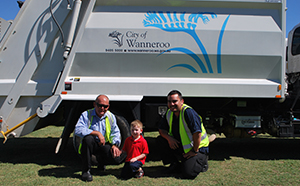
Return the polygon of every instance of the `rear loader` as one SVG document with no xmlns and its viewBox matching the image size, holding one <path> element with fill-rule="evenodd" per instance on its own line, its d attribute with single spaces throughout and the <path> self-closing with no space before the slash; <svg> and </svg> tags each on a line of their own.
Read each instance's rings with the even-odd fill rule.
<svg viewBox="0 0 300 186">
<path fill-rule="evenodd" d="M 51 0 L 47 1 L 33 0 L 25 0 L 14 21 L 1 20 L 0 41 L 0 127 L 5 142 L 8 137 L 19 137 L 49 125 L 65 126 L 55 152 L 59 152 L 65 147 L 80 115 L 85 110 L 91 108 L 97 95 L 106 94 L 110 99 L 110 109 L 116 115 L 123 139 L 129 135 L 128 123 L 138 118 L 145 124 L 145 131 L 156 130 L 159 119 L 167 110 L 166 95 L 170 90 L 177 89 L 183 93 L 185 102 L 191 106 L 202 116 L 204 124 L 210 131 L 224 134 L 228 137 L 247 137 L 261 133 L 267 133 L 276 136 L 300 136 L 300 107 L 299 103 L 300 91 L 300 59 L 300 25 L 296 26 L 290 33 L 286 43 L 286 0 L 114 0 Z"/>
</svg>

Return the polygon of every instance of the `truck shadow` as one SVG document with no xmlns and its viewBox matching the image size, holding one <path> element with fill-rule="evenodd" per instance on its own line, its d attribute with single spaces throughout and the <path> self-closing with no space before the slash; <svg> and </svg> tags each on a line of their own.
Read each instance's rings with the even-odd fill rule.
<svg viewBox="0 0 300 186">
<path fill-rule="evenodd" d="M 34 163 L 40 165 L 58 165 L 72 166 L 76 165 L 76 162 L 80 162 L 80 157 L 76 153 L 73 147 L 71 137 L 69 140 L 67 148 L 61 153 L 55 155 L 55 149 L 59 138 L 53 138 L 49 137 L 47 138 L 22 138 L 8 139 L 5 144 L 0 144 L 0 160 L 3 163 L 11 163 L 15 164 L 24 163 Z M 0 143 L 3 141 L 0 139 Z"/>
<path fill-rule="evenodd" d="M 256 160 L 269 160 L 292 159 L 300 159 L 299 152 L 300 154 L 300 149 L 298 148 L 300 144 L 300 138 L 290 139 L 278 138 L 274 139 L 268 138 L 251 138 L 247 139 L 247 138 L 242 139 L 236 138 L 218 138 L 214 142 L 210 144 L 210 151 L 209 160 L 218 160 L 222 161 L 226 159 L 230 159 L 231 156 L 240 157 L 247 159 Z"/>
<path fill-rule="evenodd" d="M 292 159 L 300 159 L 300 149 L 298 148 L 300 145 L 300 138 L 289 139 L 285 138 L 224 138 L 218 138 L 210 144 L 210 150 L 209 159 L 212 160 L 222 161 L 230 158 L 231 156 L 254 160 L 269 160 Z M 155 138 L 146 138 L 149 146 L 150 152 L 149 156 L 147 158 L 148 161 L 159 161 L 159 154 L 156 149 Z"/>
<path fill-rule="evenodd" d="M 209 159 L 222 161 L 226 159 L 230 159 L 231 156 L 254 160 L 269 160 L 292 159 L 300 159 L 300 147 L 300 138 L 291 139 L 275 138 L 277 139 L 264 138 L 240 139 L 236 138 L 217 138 L 214 142 L 210 144 L 210 150 Z M 34 163 L 40 165 L 56 165 L 73 166 L 78 164 L 81 160 L 74 150 L 71 137 L 69 140 L 67 147 L 65 150 L 58 154 L 54 152 L 59 138 L 53 138 L 49 137 L 47 138 L 22 138 L 10 139 L 4 144 L 0 144 L 0 161 L 3 163 L 11 163 L 15 164 L 20 163 Z M 159 153 L 156 147 L 155 137 L 145 137 L 148 143 L 150 153 L 147 157 L 147 161 L 160 161 Z M 0 143 L 4 140 L 3 139 L 0 139 Z"/>
<path fill-rule="evenodd" d="M 81 175 L 81 159 L 76 153 L 73 147 L 71 138 L 70 138 L 66 149 L 62 152 L 58 154 L 54 153 L 58 138 L 18 138 L 14 139 L 9 139 L 4 145 L 0 144 L 0 162 L 3 163 L 22 164 L 27 163 L 32 163 L 40 165 L 54 165 L 51 167 L 39 170 L 39 175 L 44 176 L 67 177 L 80 179 Z M 209 160 L 224 161 L 233 157 L 240 157 L 253 160 L 269 160 L 292 159 L 300 160 L 300 149 L 298 148 L 300 145 L 300 139 L 269 139 L 265 138 L 243 139 L 235 139 L 219 138 L 210 144 L 210 151 Z M 150 152 L 147 158 L 147 165 L 145 165 L 144 169 L 148 177 L 169 177 L 172 175 L 161 174 L 164 170 L 162 163 L 154 163 L 154 166 L 149 166 L 152 162 L 156 162 L 160 161 L 159 153 L 156 148 L 155 137 L 145 137 L 148 143 Z M 96 175 L 113 175 L 119 177 L 121 169 L 120 166 L 115 168 L 109 168 L 106 172 L 102 172 L 93 167 L 92 172 Z"/>
</svg>

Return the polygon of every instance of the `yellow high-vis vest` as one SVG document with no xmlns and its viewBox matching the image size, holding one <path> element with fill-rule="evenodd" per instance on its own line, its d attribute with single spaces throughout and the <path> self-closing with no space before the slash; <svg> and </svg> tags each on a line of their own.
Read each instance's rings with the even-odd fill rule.
<svg viewBox="0 0 300 186">
<path fill-rule="evenodd" d="M 105 141 L 111 143 L 112 143 L 111 128 L 111 124 L 113 123 L 113 119 L 112 114 L 110 111 L 106 111 L 107 115 L 105 119 L 106 132 L 104 138 L 105 136 Z M 91 111 L 95 110 L 93 109 L 89 109 L 91 110 L 87 110 L 88 114 L 88 119 L 89 123 L 90 123 L 88 128 L 90 129 L 91 126 L 93 121 L 94 116 L 91 116 Z M 81 154 L 82 140 L 81 138 L 78 150 L 78 153 Z"/>
<path fill-rule="evenodd" d="M 193 147 L 193 135 L 188 127 L 184 117 L 184 113 L 187 108 L 192 108 L 184 103 L 180 111 L 179 120 L 179 131 L 183 148 L 184 152 L 186 153 L 190 151 Z M 205 128 L 204 128 L 201 116 L 197 115 L 200 117 L 201 121 L 201 131 L 202 129 L 201 136 L 201 141 L 199 146 L 199 150 L 202 147 L 208 147 L 209 143 L 209 141 Z M 169 109 L 166 116 L 169 126 L 169 135 L 173 136 L 172 132 L 173 112 Z"/>
</svg>

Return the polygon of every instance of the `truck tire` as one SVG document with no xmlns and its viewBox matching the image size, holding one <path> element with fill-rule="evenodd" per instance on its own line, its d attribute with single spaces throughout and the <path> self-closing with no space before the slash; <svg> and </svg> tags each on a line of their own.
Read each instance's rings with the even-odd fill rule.
<svg viewBox="0 0 300 186">
<path fill-rule="evenodd" d="M 130 127 L 127 121 L 124 117 L 116 115 L 117 123 L 118 126 L 120 130 L 121 136 L 121 141 L 120 150 L 123 146 L 126 138 L 130 136 Z"/>
<path fill-rule="evenodd" d="M 116 115 L 114 116 L 116 116 L 117 124 L 120 130 L 121 136 L 121 143 L 120 148 L 121 150 L 123 146 L 126 138 L 130 136 L 130 129 L 129 125 L 127 121 L 124 117 Z M 76 152 L 78 153 L 78 150 L 81 138 L 73 134 L 73 145 Z"/>
</svg>

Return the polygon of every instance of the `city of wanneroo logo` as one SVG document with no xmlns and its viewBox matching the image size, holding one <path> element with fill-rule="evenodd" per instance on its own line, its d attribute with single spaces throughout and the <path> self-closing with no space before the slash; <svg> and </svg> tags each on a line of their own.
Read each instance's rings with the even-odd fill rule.
<svg viewBox="0 0 300 186">
<path fill-rule="evenodd" d="M 148 12 L 145 16 L 143 23 L 145 27 L 155 27 L 167 32 L 183 32 L 190 35 L 194 40 L 197 44 L 199 48 L 202 53 L 205 60 L 206 66 L 204 64 L 202 60 L 194 52 L 187 48 L 181 47 L 177 47 L 171 48 L 166 51 L 161 52 L 160 55 L 161 55 L 168 51 L 176 51 L 184 53 L 188 55 L 196 61 L 200 68 L 203 73 L 214 73 L 212 67 L 210 60 L 207 53 L 206 49 L 198 36 L 195 31 L 197 27 L 198 20 L 202 21 L 204 24 L 208 24 L 211 19 L 216 19 L 217 15 L 213 13 L 207 12 L 203 12 L 188 14 L 184 13 L 170 12 L 158 12 L 152 11 L 154 12 Z M 217 49 L 217 72 L 222 74 L 221 57 L 221 49 L 223 36 L 230 14 L 225 20 L 221 28 L 218 40 Z M 180 67 L 188 69 L 195 73 L 199 72 L 192 66 L 188 64 L 177 64 L 168 68 L 167 70 L 177 67 Z"/>
<path fill-rule="evenodd" d="M 115 44 L 120 47 L 123 46 L 123 34 L 117 31 L 113 31 L 113 32 L 109 34 L 109 37 L 112 37 Z"/>
</svg>

